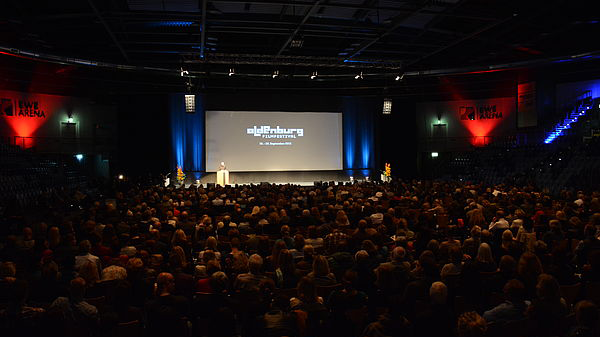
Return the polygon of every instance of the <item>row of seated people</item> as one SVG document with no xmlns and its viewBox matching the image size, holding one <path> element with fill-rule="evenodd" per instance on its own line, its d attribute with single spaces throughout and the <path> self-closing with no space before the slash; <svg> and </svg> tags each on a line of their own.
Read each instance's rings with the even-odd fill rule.
<svg viewBox="0 0 600 337">
<path fill-rule="evenodd" d="M 527 335 L 596 335 L 600 247 L 597 228 L 600 217 L 593 213 L 597 199 L 580 194 L 573 204 L 567 198 L 554 200 L 532 193 L 523 205 L 516 199 L 472 186 L 463 186 L 465 194 L 454 186 L 432 185 L 410 195 L 400 185 L 365 185 L 313 188 L 266 186 L 230 189 L 225 193 L 132 186 L 115 194 L 119 204 L 99 202 L 98 197 L 78 198 L 84 212 L 63 207 L 70 217 L 44 216 L 45 222 L 21 223 L 22 231 L 3 240 L 0 296 L 2 325 L 13 334 L 39 334 L 48 329 L 68 335 L 126 335 L 233 336 L 316 336 L 323 335 L 358 336 L 477 336 L 501 334 L 507 326 Z M 228 202 L 227 193 L 249 199 L 247 214 L 233 202 L 233 212 L 220 207 Z M 436 231 L 436 215 L 449 214 L 453 225 Z M 453 191 L 442 198 L 419 201 L 424 195 Z M 580 218 L 580 222 L 565 220 L 564 213 Z M 261 194 L 281 197 L 259 199 Z M 278 227 L 278 234 L 263 234 Z M 483 197 L 471 199 L 479 191 Z M 279 218 L 268 210 L 278 210 Z"/>
</svg>

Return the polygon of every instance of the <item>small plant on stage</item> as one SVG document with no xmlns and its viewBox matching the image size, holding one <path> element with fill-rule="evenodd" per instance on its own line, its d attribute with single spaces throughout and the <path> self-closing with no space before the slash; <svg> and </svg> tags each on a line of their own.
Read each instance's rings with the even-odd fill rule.
<svg viewBox="0 0 600 337">
<path fill-rule="evenodd" d="M 184 181 L 186 177 L 186 176 L 181 167 L 178 166 L 177 169 L 177 179 L 180 184 L 182 184 Z"/>
<path fill-rule="evenodd" d="M 391 180 L 391 166 L 389 163 L 385 163 L 385 167 L 381 175 L 381 180 L 384 182 L 390 182 Z"/>
</svg>

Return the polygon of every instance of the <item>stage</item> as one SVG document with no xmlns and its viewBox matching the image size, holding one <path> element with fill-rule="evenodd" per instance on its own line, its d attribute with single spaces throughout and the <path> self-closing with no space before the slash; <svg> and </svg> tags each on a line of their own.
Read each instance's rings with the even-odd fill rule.
<svg viewBox="0 0 600 337">
<path fill-rule="evenodd" d="M 304 186 L 313 186 L 316 181 L 327 182 L 346 183 L 352 180 L 363 181 L 370 178 L 370 170 L 338 170 L 336 171 L 272 171 L 250 172 L 230 172 L 229 177 L 230 181 L 230 185 L 236 185 L 259 184 L 264 182 L 274 184 L 290 184 Z M 209 183 L 216 183 L 216 172 L 186 172 L 186 186 L 193 184 L 197 184 L 196 177 L 199 177 L 199 183 L 205 186 Z"/>
</svg>

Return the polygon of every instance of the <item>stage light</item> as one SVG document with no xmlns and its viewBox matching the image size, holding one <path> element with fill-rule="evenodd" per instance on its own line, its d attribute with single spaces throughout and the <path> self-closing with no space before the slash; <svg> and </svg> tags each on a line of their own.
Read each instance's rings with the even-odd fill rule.
<svg viewBox="0 0 600 337">
<path fill-rule="evenodd" d="M 278 77 L 279 76 L 279 72 L 280 71 L 277 70 L 273 71 L 272 78 L 274 79 Z"/>
<path fill-rule="evenodd" d="M 392 108 L 392 100 L 389 98 L 385 98 L 383 104 L 383 109 L 382 113 L 385 114 L 391 114 Z"/>
<path fill-rule="evenodd" d="M 123 174 L 119 174 L 118 177 L 119 180 L 123 180 L 124 179 L 124 175 Z"/>
<path fill-rule="evenodd" d="M 67 123 L 73 123 L 73 118 L 72 117 L 68 117 L 67 119 Z"/>
<path fill-rule="evenodd" d="M 397 81 L 403 80 L 405 75 L 404 73 L 397 75 L 395 79 Z"/>
<path fill-rule="evenodd" d="M 313 80 L 317 78 L 318 74 L 318 73 L 319 72 L 315 71 L 310 75 L 310 79 Z"/>
<path fill-rule="evenodd" d="M 82 161 L 84 156 L 82 155 L 84 154 L 77 154 L 74 156 L 78 161 Z"/>
<path fill-rule="evenodd" d="M 356 80 L 363 79 L 363 72 L 361 72 L 355 76 L 355 78 Z"/>
<path fill-rule="evenodd" d="M 431 152 L 431 157 L 434 158 L 438 157 L 439 155 L 439 153 L 437 152 Z"/>
<path fill-rule="evenodd" d="M 229 71 L 228 76 L 230 76 L 230 77 L 234 75 L 235 75 L 235 70 L 234 68 L 230 68 Z"/>
<path fill-rule="evenodd" d="M 195 108 L 195 95 L 189 95 L 187 94 L 183 97 L 185 97 L 185 112 L 188 113 L 194 113 L 196 109 Z"/>
</svg>

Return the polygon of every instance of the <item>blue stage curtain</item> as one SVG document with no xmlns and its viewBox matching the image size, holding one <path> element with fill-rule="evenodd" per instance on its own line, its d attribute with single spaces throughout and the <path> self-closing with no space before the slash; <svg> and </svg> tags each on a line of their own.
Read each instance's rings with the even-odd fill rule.
<svg viewBox="0 0 600 337">
<path fill-rule="evenodd" d="M 172 154 L 171 167 L 174 171 L 178 166 L 187 172 L 194 171 L 195 178 L 200 179 L 200 172 L 204 171 L 204 145 L 205 113 L 203 103 L 203 98 L 200 94 L 195 96 L 196 113 L 190 114 L 185 112 L 184 94 L 171 94 L 169 98 L 170 117 L 171 125 Z"/>
<path fill-rule="evenodd" d="M 376 102 L 372 99 L 352 97 L 343 97 L 343 123 L 344 145 L 344 169 L 373 169 L 375 160 L 374 145 L 374 115 L 376 113 Z"/>
</svg>

